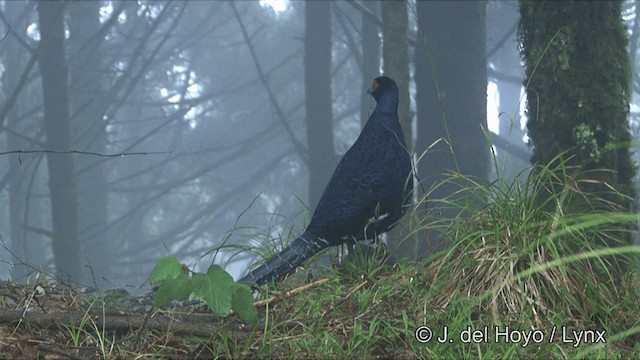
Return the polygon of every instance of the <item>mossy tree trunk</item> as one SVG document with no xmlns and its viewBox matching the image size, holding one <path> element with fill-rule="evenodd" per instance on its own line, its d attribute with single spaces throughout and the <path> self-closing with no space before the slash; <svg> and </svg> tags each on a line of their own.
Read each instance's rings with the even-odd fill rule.
<svg viewBox="0 0 640 360">
<path fill-rule="evenodd" d="M 631 139 L 627 117 L 629 109 L 630 62 L 626 47 L 628 42 L 626 30 L 621 17 L 621 1 L 586 2 L 574 1 L 548 2 L 520 1 L 521 18 L 519 33 L 522 55 L 526 63 L 527 104 L 529 137 L 534 153 L 531 161 L 535 164 L 548 165 L 559 155 L 566 164 L 577 169 L 582 173 L 586 172 L 601 183 L 592 183 L 582 189 L 588 192 L 608 193 L 607 198 L 621 205 L 623 209 L 630 209 L 635 193 L 632 182 L 636 170 L 631 160 L 629 149 Z M 612 194 L 609 186 L 615 188 L 619 194 Z M 605 169 L 609 171 L 592 172 L 597 169 Z"/>
</svg>

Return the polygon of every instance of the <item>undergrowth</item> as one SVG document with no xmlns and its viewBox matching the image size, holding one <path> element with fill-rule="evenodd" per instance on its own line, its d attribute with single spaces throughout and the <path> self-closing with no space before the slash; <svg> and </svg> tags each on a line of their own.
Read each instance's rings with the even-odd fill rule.
<svg viewBox="0 0 640 360">
<path fill-rule="evenodd" d="M 261 319 L 268 319 L 269 325 L 244 352 L 244 356 L 297 357 L 319 357 L 466 358 L 516 357 L 521 358 L 640 358 L 640 323 L 636 293 L 639 284 L 637 274 L 631 268 L 640 251 L 628 242 L 637 227 L 638 216 L 624 211 L 611 199 L 619 195 L 612 189 L 602 196 L 584 191 L 585 186 L 592 190 L 595 181 L 560 164 L 560 168 L 539 167 L 530 172 L 526 181 L 480 183 L 469 177 L 453 174 L 447 179 L 461 185 L 460 191 L 440 202 L 440 206 L 456 209 L 460 216 L 446 222 L 434 218 L 425 226 L 437 229 L 452 246 L 418 264 L 401 263 L 390 266 L 380 262 L 367 263 L 361 266 L 344 265 L 329 271 L 328 280 L 314 288 L 290 296 L 282 295 L 261 311 Z M 288 279 L 275 287 L 280 290 L 297 281 Z"/>
</svg>

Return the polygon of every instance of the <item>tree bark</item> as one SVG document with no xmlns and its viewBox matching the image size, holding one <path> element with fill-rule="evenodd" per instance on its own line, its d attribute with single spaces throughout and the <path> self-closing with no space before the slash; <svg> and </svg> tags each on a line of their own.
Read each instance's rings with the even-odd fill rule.
<svg viewBox="0 0 640 360">
<path fill-rule="evenodd" d="M 71 150 L 70 120 L 68 103 L 67 70 L 65 55 L 64 2 L 56 1 L 39 1 L 37 6 L 39 15 L 40 45 L 40 55 L 39 62 L 42 80 L 44 108 L 44 124 L 47 140 L 47 149 L 62 151 Z M 78 240 L 77 223 L 77 203 L 74 159 L 72 155 L 47 153 L 47 157 L 51 205 L 53 236 L 53 251 L 56 270 L 60 276 L 67 277 L 73 281 L 80 279 L 80 244 Z"/>
<path fill-rule="evenodd" d="M 306 23 L 304 48 L 305 54 L 304 62 L 307 136 L 309 159 L 308 165 L 309 171 L 309 208 L 314 210 L 335 167 L 335 159 L 333 135 L 333 123 L 331 91 L 331 3 L 324 1 L 310 1 L 305 3 L 305 19 Z"/>
<path fill-rule="evenodd" d="M 528 126 L 530 140 L 534 150 L 532 162 L 543 165 L 551 164 L 560 154 L 568 166 L 577 166 L 583 171 L 591 171 L 590 178 L 602 181 L 583 187 L 584 191 L 604 196 L 626 209 L 630 209 L 636 193 L 633 184 L 636 169 L 631 160 L 629 148 L 631 141 L 628 120 L 631 72 L 630 60 L 627 51 L 628 38 L 622 18 L 622 1 L 615 1 L 587 3 L 577 2 L 538 2 L 522 1 L 520 5 L 521 17 L 519 32 L 522 54 L 526 63 Z M 619 194 L 609 191 L 610 187 L 616 188 Z M 598 169 L 610 169 L 605 172 L 592 172 Z"/>
<path fill-rule="evenodd" d="M 424 216 L 428 221 L 441 220 L 445 222 L 457 215 L 458 209 L 449 209 L 441 202 L 461 189 L 452 183 L 445 183 L 430 190 L 433 186 L 447 178 L 447 172 L 453 171 L 486 180 L 489 173 L 489 147 L 483 132 L 486 128 L 486 90 L 487 86 L 485 2 L 418 1 L 416 5 L 421 32 L 415 54 L 416 80 L 417 125 L 418 137 L 416 152 L 419 156 L 430 147 L 429 151 L 418 164 L 418 174 L 422 181 L 422 187 L 430 194 L 426 205 L 428 214 Z M 441 248 L 438 231 L 429 231 L 425 252 Z"/>
<path fill-rule="evenodd" d="M 380 75 L 380 40 L 378 26 L 371 21 L 368 17 L 361 15 L 362 51 L 362 68 L 361 70 L 363 82 L 361 100 L 361 125 L 364 126 L 370 115 L 374 106 L 374 101 L 370 94 L 366 93 L 365 89 L 368 89 L 373 79 Z M 378 10 L 380 6 L 377 0 L 363 2 L 363 6 L 367 8 L 374 14 L 378 14 Z"/>
<path fill-rule="evenodd" d="M 3 256 L 3 260 L 15 263 L 20 262 L 30 263 L 25 225 L 25 211 L 28 199 L 28 183 L 25 178 L 29 177 L 27 169 L 33 168 L 22 165 L 19 155 L 11 155 L 9 159 L 9 168 L 10 178 L 8 184 L 9 206 L 9 246 L 12 252 L 18 259 Z M 28 54 L 18 43 L 15 39 L 8 38 L 5 45 L 7 53 L 12 55 L 6 57 L 3 63 L 6 71 L 3 75 L 3 86 L 8 91 L 15 91 L 18 87 L 22 73 L 28 60 Z M 19 137 L 13 131 L 21 132 L 19 117 L 25 106 L 25 96 L 18 96 L 11 109 L 7 114 L 7 128 L 14 130 L 6 133 L 8 151 L 24 148 L 29 144 Z M 5 12 L 8 19 L 17 18 L 27 3 L 15 2 L 7 2 Z M 16 279 L 23 279 L 28 273 L 28 269 L 20 263 L 12 268 L 12 276 Z M 28 22 L 13 22 L 14 30 L 18 33 L 25 33 Z"/>
<path fill-rule="evenodd" d="M 409 92 L 409 83 L 410 79 L 409 70 L 408 25 L 407 1 L 403 0 L 401 1 L 382 1 L 382 14 L 383 26 L 382 30 L 383 42 L 383 71 L 385 75 L 390 77 L 396 81 L 399 89 L 399 99 L 398 114 L 408 147 L 412 150 L 412 117 L 410 109 Z"/>
<path fill-rule="evenodd" d="M 103 117 L 106 106 L 104 102 L 104 67 L 101 61 L 100 37 L 93 36 L 100 30 L 99 12 L 101 3 L 93 1 L 71 3 L 69 7 L 70 53 L 73 57 L 74 66 L 70 67 L 71 92 L 70 97 L 73 113 L 72 124 L 75 136 L 74 143 L 83 150 L 106 154 L 107 137 Z M 83 260 L 86 256 L 89 265 L 97 276 L 94 280 L 87 271 L 82 279 L 84 283 L 99 282 L 93 286 L 102 287 L 107 285 L 101 278 L 108 278 L 112 274 L 111 265 L 113 260 L 111 244 L 108 240 L 107 222 L 107 204 L 108 192 L 105 173 L 105 162 L 99 158 L 84 156 L 77 159 L 78 222 L 79 236 L 83 245 Z"/>
<path fill-rule="evenodd" d="M 412 117 L 409 98 L 409 84 L 410 80 L 409 69 L 408 21 L 407 1 L 381 1 L 381 9 L 383 25 L 382 31 L 383 39 L 383 73 L 395 80 L 399 89 L 399 96 L 398 115 L 407 145 L 407 151 L 412 154 Z M 416 259 L 418 245 L 417 237 L 410 235 L 411 230 L 409 225 L 413 214 L 409 209 L 398 225 L 388 234 L 388 241 L 390 249 L 397 258 L 404 259 Z"/>
</svg>

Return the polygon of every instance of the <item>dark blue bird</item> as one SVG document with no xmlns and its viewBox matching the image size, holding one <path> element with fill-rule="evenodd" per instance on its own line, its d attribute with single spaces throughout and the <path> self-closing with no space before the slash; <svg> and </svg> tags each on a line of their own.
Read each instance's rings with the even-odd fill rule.
<svg viewBox="0 0 640 360">
<path fill-rule="evenodd" d="M 376 99 L 376 106 L 356 141 L 339 162 L 321 197 L 308 226 L 304 232 L 282 251 L 241 279 L 240 282 L 253 283 L 259 286 L 290 273 L 304 261 L 325 248 L 364 239 L 373 239 L 376 235 L 389 231 L 403 215 L 410 201 L 413 184 L 411 173 L 411 160 L 397 115 L 398 99 L 398 87 L 393 80 L 385 76 L 374 79 L 369 92 Z"/>
</svg>

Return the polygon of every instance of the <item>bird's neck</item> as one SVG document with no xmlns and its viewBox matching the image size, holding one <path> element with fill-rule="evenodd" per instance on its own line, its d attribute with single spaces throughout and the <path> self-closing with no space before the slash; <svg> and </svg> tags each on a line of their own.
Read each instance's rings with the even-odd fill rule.
<svg viewBox="0 0 640 360">
<path fill-rule="evenodd" d="M 377 101 L 375 111 L 388 114 L 396 115 L 398 106 L 397 94 L 383 94 Z"/>
</svg>

